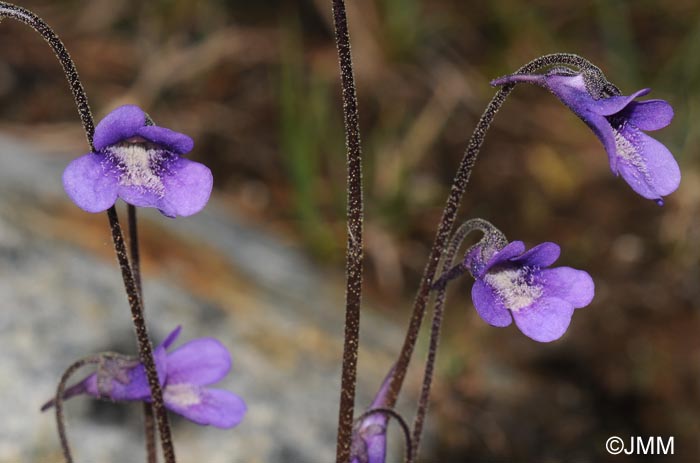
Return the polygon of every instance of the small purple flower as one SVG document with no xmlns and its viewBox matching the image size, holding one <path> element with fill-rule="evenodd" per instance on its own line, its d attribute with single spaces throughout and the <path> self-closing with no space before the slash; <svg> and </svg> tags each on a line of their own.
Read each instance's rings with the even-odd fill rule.
<svg viewBox="0 0 700 463">
<path fill-rule="evenodd" d="M 674 114 L 672 107 L 664 100 L 656 99 L 641 101 L 633 101 L 638 97 L 648 94 L 650 89 L 642 89 L 629 96 L 604 96 L 592 95 L 587 86 L 583 74 L 560 68 L 552 70 L 545 74 L 514 74 L 494 80 L 490 84 L 497 86 L 518 83 L 532 83 L 548 89 L 590 127 L 603 144 L 607 152 L 611 169 L 615 175 L 621 175 L 633 190 L 645 198 L 655 200 L 662 206 L 662 197 L 670 194 L 678 188 L 681 176 L 679 166 L 670 152 L 663 144 L 643 133 L 663 128 L 670 124 Z"/>
<path fill-rule="evenodd" d="M 211 338 L 203 338 L 195 339 L 184 344 L 170 353 L 165 352 L 179 335 L 181 327 L 177 327 L 155 350 L 154 355 L 166 407 L 171 410 L 200 425 L 210 425 L 220 428 L 230 428 L 236 426 L 243 418 L 248 408 L 240 397 L 228 391 L 206 387 L 219 381 L 225 377 L 231 366 L 231 359 L 227 350 L 218 340 Z M 150 390 L 143 365 L 134 360 L 130 362 L 118 361 L 106 361 L 97 371 L 65 391 L 64 400 L 77 395 L 83 394 L 115 401 L 151 401 Z M 41 408 L 44 410 L 54 405 L 52 400 Z"/>
<path fill-rule="evenodd" d="M 501 249 L 497 249 L 476 245 L 467 254 L 464 263 L 476 280 L 471 291 L 473 303 L 480 317 L 492 326 L 503 327 L 510 325 L 513 319 L 520 330 L 527 336 L 537 341 L 548 342 L 558 339 L 565 333 L 575 309 L 584 307 L 590 303 L 594 295 L 594 283 L 587 272 L 567 267 L 547 268 L 557 260 L 560 254 L 560 248 L 556 243 L 545 242 L 525 252 L 525 245 L 520 241 L 513 241 Z"/>
<path fill-rule="evenodd" d="M 357 422 L 353 430 L 351 448 L 350 463 L 384 463 L 386 458 L 386 450 L 387 444 L 386 435 L 388 422 L 389 418 L 386 413 L 378 411 L 369 414 Z M 395 368 L 392 368 L 383 382 L 375 398 L 370 406 L 370 410 L 380 408 L 385 408 L 387 405 L 386 400 L 390 382 Z"/>
<path fill-rule="evenodd" d="M 204 208 L 212 192 L 213 180 L 211 171 L 204 165 L 180 157 L 193 149 L 193 140 L 186 135 L 153 124 L 145 113 L 136 105 L 124 105 L 109 113 L 96 127 L 93 140 L 95 151 L 74 160 L 66 168 L 63 175 L 64 190 L 79 207 L 88 212 L 102 212 L 113 206 L 118 197 L 135 206 L 157 208 L 167 217 L 188 216 L 198 212 Z"/>
</svg>

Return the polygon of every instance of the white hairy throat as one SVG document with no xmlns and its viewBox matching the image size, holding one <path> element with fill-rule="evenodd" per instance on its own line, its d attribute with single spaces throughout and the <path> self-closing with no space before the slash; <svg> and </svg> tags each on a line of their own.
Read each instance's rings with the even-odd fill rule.
<svg viewBox="0 0 700 463">
<path fill-rule="evenodd" d="M 543 290 L 542 286 L 535 283 L 533 275 L 533 268 L 522 267 L 521 268 L 501 269 L 487 272 L 483 278 L 486 283 L 494 289 L 497 295 L 501 300 L 506 308 L 514 312 L 530 305 L 543 294 Z"/>
<path fill-rule="evenodd" d="M 105 148 L 119 174 L 119 183 L 123 186 L 140 187 L 160 197 L 164 197 L 165 189 L 162 178 L 165 169 L 164 165 L 172 155 L 163 149 L 148 143 L 135 143 L 125 142 Z"/>
<path fill-rule="evenodd" d="M 183 383 L 181 384 L 177 384 L 167 385 L 163 393 L 165 401 L 183 407 L 187 407 L 199 404 L 202 401 L 199 387 L 191 384 Z"/>
</svg>

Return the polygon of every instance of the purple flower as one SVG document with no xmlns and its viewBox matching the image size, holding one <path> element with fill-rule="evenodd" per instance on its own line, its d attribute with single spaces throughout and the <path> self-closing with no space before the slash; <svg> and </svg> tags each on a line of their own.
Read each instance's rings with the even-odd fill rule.
<svg viewBox="0 0 700 463">
<path fill-rule="evenodd" d="M 236 426 L 245 415 L 247 407 L 240 397 L 228 391 L 206 387 L 223 379 L 231 368 L 231 360 L 228 351 L 218 340 L 211 338 L 203 338 L 195 339 L 184 344 L 170 353 L 165 352 L 179 335 L 181 327 L 177 327 L 155 350 L 154 354 L 159 377 L 163 391 L 164 401 L 167 408 L 201 425 L 210 425 L 220 428 L 230 428 Z M 112 360 L 104 362 L 97 371 L 65 391 L 64 399 L 83 394 L 115 401 L 151 401 L 150 390 L 143 365 L 135 361 L 118 361 Z M 44 410 L 54 405 L 52 400 L 41 408 Z"/>
<path fill-rule="evenodd" d="M 525 82 L 538 85 L 548 89 L 590 127 L 603 144 L 607 152 L 611 169 L 615 175 L 619 175 L 642 197 L 655 200 L 662 206 L 662 197 L 671 193 L 678 188 L 681 176 L 678 164 L 668 149 L 663 144 L 643 133 L 663 128 L 670 124 L 674 114 L 672 107 L 666 101 L 658 99 L 639 101 L 633 101 L 638 97 L 648 94 L 650 89 L 642 89 L 629 96 L 593 96 L 587 86 L 583 74 L 577 74 L 568 69 L 555 69 L 545 74 L 510 75 L 495 80 L 490 83 L 495 86 Z"/>
<path fill-rule="evenodd" d="M 594 295 L 594 283 L 587 272 L 567 267 L 547 268 L 557 260 L 560 254 L 560 248 L 556 243 L 545 242 L 525 252 L 525 245 L 520 241 L 514 241 L 499 250 L 476 244 L 467 254 L 464 264 L 476 279 L 471 292 L 473 303 L 480 317 L 492 326 L 503 327 L 510 325 L 513 319 L 520 330 L 527 336 L 537 341 L 548 342 L 560 338 L 568 328 L 574 310 L 589 305 Z"/>
<path fill-rule="evenodd" d="M 368 414 L 363 418 L 357 421 L 353 430 L 351 449 L 350 463 L 384 463 L 386 458 L 386 435 L 388 420 L 387 414 L 380 411 Z M 395 368 L 392 368 L 383 382 L 375 398 L 370 406 L 370 410 L 380 408 L 385 408 L 387 405 L 386 400 L 390 382 Z"/>
<path fill-rule="evenodd" d="M 204 165 L 180 157 L 193 149 L 193 140 L 186 135 L 153 125 L 147 115 L 136 105 L 124 105 L 109 113 L 96 127 L 94 135 L 94 151 L 74 160 L 66 168 L 63 175 L 64 190 L 79 207 L 88 212 L 102 212 L 113 206 L 118 197 L 135 206 L 158 208 L 162 214 L 171 217 L 192 215 L 204 209 L 212 190 L 213 178 L 210 170 Z"/>
</svg>

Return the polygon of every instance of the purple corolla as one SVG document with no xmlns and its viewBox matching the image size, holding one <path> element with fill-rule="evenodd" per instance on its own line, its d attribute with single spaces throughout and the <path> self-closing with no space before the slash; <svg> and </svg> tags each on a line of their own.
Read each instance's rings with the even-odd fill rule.
<svg viewBox="0 0 700 463">
<path fill-rule="evenodd" d="M 645 198 L 654 200 L 663 205 L 662 197 L 670 194 L 678 188 L 681 176 L 679 166 L 670 151 L 662 144 L 644 133 L 663 128 L 670 124 L 674 114 L 672 107 L 666 101 L 658 99 L 635 101 L 635 99 L 649 93 L 650 89 L 642 89 L 628 96 L 593 96 L 587 86 L 583 74 L 574 72 L 568 69 L 555 69 L 545 74 L 514 74 L 494 80 L 490 84 L 497 86 L 518 83 L 532 83 L 548 89 L 590 127 L 603 144 L 608 155 L 611 169 L 615 175 L 621 175 L 633 190 Z"/>
<path fill-rule="evenodd" d="M 371 410 L 385 408 L 390 382 L 395 368 L 392 368 L 384 380 L 370 407 L 370 412 L 366 413 L 364 417 L 358 420 L 355 425 L 353 431 L 351 448 L 350 463 L 384 463 L 386 458 L 387 441 L 386 434 L 389 417 L 386 413 L 381 411 L 371 412 Z"/>
<path fill-rule="evenodd" d="M 131 205 L 142 207 L 154 207 L 167 217 L 188 216 L 196 213 L 204 208 L 212 192 L 213 180 L 211 171 L 205 165 L 180 157 L 193 149 L 193 140 L 188 136 L 153 124 L 148 116 L 138 106 L 126 105 L 113 110 L 96 126 L 93 143 L 95 151 L 75 159 L 66 168 L 63 175 L 63 186 L 69 196 L 79 207 L 88 212 L 102 212 L 113 206 L 119 197 Z"/>
<path fill-rule="evenodd" d="M 220 428 L 230 428 L 236 426 L 243 418 L 247 410 L 245 403 L 240 397 L 226 390 L 206 387 L 217 382 L 226 376 L 231 366 L 231 359 L 228 351 L 218 340 L 211 338 L 202 338 L 191 340 L 168 354 L 167 350 L 179 335 L 181 328 L 177 327 L 155 350 L 154 354 L 160 382 L 162 387 L 165 406 L 169 409 L 200 425 L 210 425 Z M 110 360 L 101 365 L 97 371 L 65 391 L 63 399 L 83 394 L 115 401 L 151 401 L 150 390 L 143 365 L 136 361 L 118 361 Z M 41 408 L 46 409 L 53 405 L 52 400 Z"/>
<path fill-rule="evenodd" d="M 476 280 L 471 291 L 473 303 L 480 317 L 493 326 L 506 327 L 514 320 L 519 329 L 527 336 L 537 341 L 544 342 L 554 341 L 562 336 L 568 327 L 575 309 L 584 307 L 590 303 L 594 295 L 594 283 L 587 272 L 567 267 L 547 268 L 557 260 L 561 251 L 557 244 L 549 242 L 542 243 L 526 252 L 522 241 L 514 241 L 499 249 L 476 245 L 467 253 L 464 263 Z"/>
</svg>

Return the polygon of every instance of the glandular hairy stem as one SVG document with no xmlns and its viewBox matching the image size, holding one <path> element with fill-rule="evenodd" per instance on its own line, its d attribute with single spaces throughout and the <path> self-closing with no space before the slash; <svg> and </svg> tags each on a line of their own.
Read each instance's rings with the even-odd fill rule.
<svg viewBox="0 0 700 463">
<path fill-rule="evenodd" d="M 175 463 L 175 455 L 167 412 L 164 405 L 162 388 L 159 381 L 151 342 L 148 333 L 143 312 L 140 295 L 129 261 L 123 235 L 115 207 L 113 206 L 107 211 L 115 249 L 121 271 L 136 333 L 140 359 L 144 366 L 148 381 L 152 399 L 152 405 L 159 431 L 165 463 Z"/>
<path fill-rule="evenodd" d="M 127 206 L 128 214 L 129 246 L 130 261 L 136 287 L 145 313 L 145 308 L 141 278 L 140 252 L 138 234 L 137 208 L 130 204 Z M 157 463 L 156 438 L 157 438 L 155 430 L 156 423 L 152 403 L 144 402 L 142 407 L 144 419 L 144 432 L 147 463 Z"/>
<path fill-rule="evenodd" d="M 347 221 L 348 233 L 346 259 L 346 311 L 338 427 L 336 463 L 347 463 L 350 457 L 353 424 L 359 338 L 361 295 L 362 289 L 363 233 L 362 157 L 361 152 L 358 108 L 345 6 L 344 0 L 332 0 L 335 33 L 341 78 L 343 110 L 346 138 L 347 156 Z"/>
<path fill-rule="evenodd" d="M 428 354 L 424 370 L 424 376 L 411 438 L 412 446 L 411 456 L 406 459 L 407 463 L 414 463 L 418 454 L 424 423 L 428 408 L 431 387 L 437 355 L 446 298 L 447 283 L 452 279 L 468 271 L 462 263 L 456 264 L 454 263 L 457 252 L 466 236 L 473 231 L 478 230 L 484 233 L 482 240 L 474 246 L 484 245 L 500 249 L 508 243 L 504 234 L 490 223 L 479 218 L 466 221 L 454 233 L 445 251 L 441 274 L 433 288 L 438 292 L 435 297 Z"/>
</svg>

